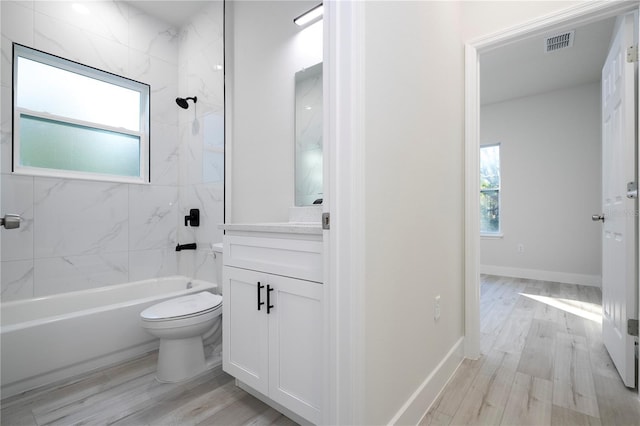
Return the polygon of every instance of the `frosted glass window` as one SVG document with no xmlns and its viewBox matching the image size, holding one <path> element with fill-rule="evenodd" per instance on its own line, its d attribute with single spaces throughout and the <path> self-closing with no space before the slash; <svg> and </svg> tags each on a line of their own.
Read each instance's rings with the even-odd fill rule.
<svg viewBox="0 0 640 426">
<path fill-rule="evenodd" d="M 21 158 L 24 166 L 44 168 L 130 176 L 138 176 L 140 172 L 140 137 L 55 121 L 23 114 L 20 118 L 21 150 Z"/>
<path fill-rule="evenodd" d="M 16 44 L 14 44 L 14 161 L 14 173 L 132 182 L 147 182 L 149 178 L 149 86 L 138 82 Z"/>
</svg>

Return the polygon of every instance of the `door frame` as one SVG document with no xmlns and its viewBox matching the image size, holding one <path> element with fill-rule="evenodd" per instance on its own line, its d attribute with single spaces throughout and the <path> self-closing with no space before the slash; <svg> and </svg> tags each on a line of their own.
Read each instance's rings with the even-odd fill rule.
<svg viewBox="0 0 640 426">
<path fill-rule="evenodd" d="M 556 29 L 587 24 L 638 9 L 637 2 L 586 2 L 546 16 L 541 17 L 507 29 L 468 41 L 465 45 L 465 222 L 464 240 L 465 244 L 465 339 L 464 352 L 466 358 L 475 359 L 480 358 L 480 229 L 479 168 L 480 130 L 480 72 L 479 63 L 480 55 L 527 38 L 544 34 Z"/>
<path fill-rule="evenodd" d="M 323 117 L 324 195 L 323 210 L 331 213 L 331 231 L 323 231 L 325 326 L 324 334 L 326 375 L 323 390 L 323 414 L 321 424 L 362 424 L 365 411 L 364 397 L 365 373 L 363 360 L 366 349 L 362 337 L 364 330 L 365 260 L 364 228 L 366 213 L 364 208 L 365 180 L 365 147 L 363 125 L 365 92 L 363 79 L 365 46 L 365 3 L 360 1 L 324 1 L 324 48 L 323 83 L 324 113 Z"/>
</svg>

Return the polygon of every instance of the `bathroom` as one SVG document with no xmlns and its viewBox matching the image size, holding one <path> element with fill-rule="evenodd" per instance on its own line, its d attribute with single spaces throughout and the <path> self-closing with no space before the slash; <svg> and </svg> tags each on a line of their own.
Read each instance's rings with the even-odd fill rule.
<svg viewBox="0 0 640 426">
<path fill-rule="evenodd" d="M 199 11 L 179 26 L 167 24 L 124 2 L 3 2 L 2 13 L 2 207 L 23 217 L 20 229 L 4 230 L 2 237 L 2 302 L 54 297 L 150 279 L 180 275 L 215 283 L 215 255 L 212 244 L 221 242 L 224 204 L 224 139 L 222 2 L 198 3 Z M 149 130 L 151 140 L 145 184 L 122 182 L 108 178 L 79 178 L 24 172 L 12 173 L 12 42 L 150 85 Z M 134 351 L 123 335 L 121 345 L 128 349 L 120 356 L 111 356 L 74 369 L 76 349 L 70 355 L 50 348 L 57 356 L 49 367 L 35 361 L 29 368 L 32 374 L 45 374 L 44 379 L 23 385 L 27 387 L 117 361 L 150 348 L 154 344 L 143 338 L 146 345 Z M 200 209 L 200 226 L 185 226 L 184 218 L 194 208 Z M 179 108 L 174 99 L 197 95 L 199 102 L 188 109 Z M 176 250 L 178 244 L 199 244 L 200 250 Z M 103 355 L 97 352 L 84 356 L 90 359 Z M 102 349 L 107 354 L 122 348 Z M 98 343 L 86 345 L 92 350 Z M 5 396 L 13 392 L 5 388 Z M 67 370 L 50 373 L 63 367 Z M 125 327 L 137 327 L 135 322 Z"/>
<path fill-rule="evenodd" d="M 224 30 L 225 2 L 201 2 L 20 2 L 2 2 L 2 115 L 1 174 L 3 212 L 20 214 L 20 228 L 2 231 L 1 271 L 2 303 L 6 303 L 55 297 L 171 276 L 187 276 L 195 283 L 216 283 L 213 293 L 221 293 L 219 256 L 224 231 L 218 226 L 225 222 L 225 67 Z M 34 49 L 149 85 L 150 135 L 148 173 L 143 184 L 106 179 L 13 172 L 12 131 L 12 59 L 13 43 Z M 292 79 L 280 78 L 282 86 L 291 83 L 291 104 L 274 113 L 291 115 L 278 120 L 292 129 L 281 144 L 260 144 L 280 157 L 293 158 L 293 76 L 295 72 L 322 61 L 322 22 L 313 26 L 312 35 L 295 42 L 289 55 L 305 52 L 301 59 L 283 58 Z M 147 342 L 136 349 L 126 347 L 118 356 L 110 354 L 101 360 L 82 361 L 83 366 L 52 364 L 53 373 L 30 366 L 24 369 L 39 377 L 4 389 L 3 397 L 46 383 L 119 362 L 156 348 L 157 344 Z M 292 18 L 317 4 L 303 1 L 284 5 L 281 13 L 292 27 L 283 40 L 301 33 Z M 283 199 L 285 221 L 293 202 L 293 164 L 279 167 L 287 177 L 287 199 Z M 206 342 L 205 353 L 220 365 L 221 337 L 219 332 Z M 54 347 L 49 349 L 72 364 L 73 354 L 59 355 Z M 321 182 L 314 195 L 307 205 L 321 197 Z M 249 161 L 267 153 L 246 154 Z M 194 208 L 199 215 L 199 221 L 193 221 Z M 5 310 L 4 316 L 23 307 Z M 71 338 L 62 345 L 74 345 Z M 187 100 L 182 106 L 177 98 Z"/>
<path fill-rule="evenodd" d="M 61 11 L 65 3 L 5 1 L 0 3 L 2 23 L 1 114 L 2 214 L 17 213 L 26 218 L 19 230 L 2 230 L 2 296 L 10 300 L 127 282 L 148 277 L 187 273 L 210 281 L 215 261 L 210 244 L 224 239 L 217 223 L 288 221 L 288 208 L 294 204 L 293 147 L 277 135 L 264 143 L 226 147 L 225 191 L 215 177 L 223 173 L 203 173 L 205 152 L 188 141 L 213 129 L 214 135 L 235 139 L 229 120 L 230 88 L 222 85 L 222 72 L 228 73 L 228 63 L 200 54 L 184 59 L 183 39 L 175 28 L 119 2 L 109 2 L 97 19 Z M 467 263 L 473 260 L 473 243 L 465 223 L 465 164 L 471 152 L 465 146 L 465 70 L 465 44 L 498 33 L 549 20 L 589 19 L 590 14 L 620 13 L 625 7 L 638 7 L 636 2 L 526 2 L 343 2 L 325 2 L 325 112 L 326 168 L 323 210 L 331 210 L 331 231 L 324 234 L 326 288 L 330 289 L 326 303 L 324 417 L 326 424 L 417 424 L 457 367 L 471 362 L 467 334 L 470 319 Z M 151 84 L 152 119 L 151 184 L 119 184 L 11 175 L 11 43 L 15 41 Z M 206 68 L 206 77 L 216 76 L 217 86 L 191 77 L 189 66 Z M 256 73 L 264 72 L 275 56 L 256 51 Z M 184 217 L 199 206 L 201 216 L 200 227 L 184 227 Z M 253 19 L 262 30 L 255 43 L 281 29 Z M 197 97 L 185 111 L 175 104 L 176 97 Z M 222 35 L 221 18 L 202 34 Z M 218 156 L 222 150 L 216 137 L 205 153 Z M 198 250 L 174 251 L 177 244 L 197 243 Z M 273 109 L 250 116 L 254 121 L 278 111 Z M 438 297 L 440 317 L 434 320 L 433 299 Z M 224 191 L 224 211 L 204 204 L 222 205 Z M 83 5 L 101 7 L 101 3 L 87 2 Z M 284 97 L 279 91 L 268 98 Z M 138 396 L 130 391 L 121 398 Z"/>
</svg>

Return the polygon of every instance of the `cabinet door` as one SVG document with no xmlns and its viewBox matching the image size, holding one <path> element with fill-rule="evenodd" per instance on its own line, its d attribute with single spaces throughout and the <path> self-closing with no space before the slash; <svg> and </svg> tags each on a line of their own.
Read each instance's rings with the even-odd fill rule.
<svg viewBox="0 0 640 426">
<path fill-rule="evenodd" d="M 273 306 L 269 315 L 269 358 L 270 362 L 269 395 L 271 399 L 316 424 L 320 422 L 320 411 L 322 396 L 323 371 L 322 347 L 322 284 L 277 276 L 271 276 L 269 284 L 275 290 L 271 292 L 270 299 Z"/>
<path fill-rule="evenodd" d="M 258 311 L 258 282 L 265 286 L 261 291 L 261 301 L 266 301 L 266 283 L 263 278 L 267 274 L 225 266 L 223 273 L 223 370 L 262 393 L 268 394 L 268 370 L 269 366 L 268 357 L 268 321 L 266 313 L 266 303 Z"/>
</svg>

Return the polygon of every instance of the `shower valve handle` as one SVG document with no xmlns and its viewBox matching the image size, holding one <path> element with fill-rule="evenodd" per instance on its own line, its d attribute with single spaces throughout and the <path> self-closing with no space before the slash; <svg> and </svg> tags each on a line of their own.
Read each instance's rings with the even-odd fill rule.
<svg viewBox="0 0 640 426">
<path fill-rule="evenodd" d="M 190 209 L 190 214 L 186 216 L 185 217 L 185 226 L 199 227 L 200 218 L 200 214 L 199 209 Z"/>
<path fill-rule="evenodd" d="M 7 229 L 15 229 L 20 227 L 21 219 L 20 215 L 14 214 L 6 214 L 4 218 L 0 218 L 0 226 L 4 226 L 6 230 Z"/>
</svg>

